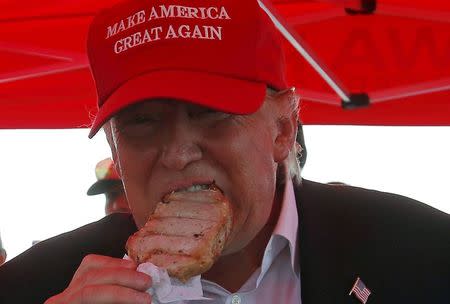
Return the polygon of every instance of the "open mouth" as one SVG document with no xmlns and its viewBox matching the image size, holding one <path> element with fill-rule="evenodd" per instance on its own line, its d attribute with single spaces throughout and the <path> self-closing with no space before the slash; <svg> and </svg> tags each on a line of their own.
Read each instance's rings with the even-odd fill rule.
<svg viewBox="0 0 450 304">
<path fill-rule="evenodd" d="M 223 191 L 218 187 L 217 186 L 214 181 L 212 183 L 198 184 L 194 184 L 188 187 L 178 189 L 171 191 L 171 192 L 164 195 L 161 201 L 163 202 L 167 202 L 170 195 L 170 194 L 177 193 L 191 193 L 205 191 L 220 191 L 223 195 Z"/>
<path fill-rule="evenodd" d="M 174 192 L 194 192 L 206 190 L 213 190 L 210 188 L 214 186 L 216 189 L 214 182 L 210 184 L 195 184 L 189 187 L 175 190 Z"/>
</svg>

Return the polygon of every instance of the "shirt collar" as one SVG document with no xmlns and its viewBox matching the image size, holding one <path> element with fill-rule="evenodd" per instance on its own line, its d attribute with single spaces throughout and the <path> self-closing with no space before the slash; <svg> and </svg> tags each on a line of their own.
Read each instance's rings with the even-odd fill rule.
<svg viewBox="0 0 450 304">
<path fill-rule="evenodd" d="M 296 249 L 297 247 L 298 219 L 297 208 L 293 184 L 291 179 L 287 178 L 284 189 L 280 212 L 278 220 L 271 237 L 266 247 L 261 266 L 261 271 L 257 280 L 257 285 L 258 287 L 264 276 L 274 262 L 280 252 L 285 248 L 287 243 L 289 247 L 289 251 L 292 269 L 295 274 L 299 277 L 298 267 L 295 266 L 298 253 Z"/>
<path fill-rule="evenodd" d="M 291 179 L 289 177 L 284 186 L 283 197 L 279 217 L 268 243 L 265 249 L 260 269 L 252 275 L 257 275 L 256 286 L 250 287 L 250 289 L 257 288 L 269 270 L 270 267 L 275 261 L 283 249 L 289 249 L 289 253 L 291 268 L 298 280 L 300 277 L 298 262 L 297 240 L 298 228 L 298 215 L 293 183 Z M 212 289 L 214 293 L 221 293 L 217 290 L 222 290 L 226 295 L 227 293 L 220 286 L 215 283 L 202 279 L 203 287 L 207 290 Z M 249 283 L 248 282 L 244 284 L 244 286 Z"/>
<path fill-rule="evenodd" d="M 279 217 L 276 225 L 272 235 L 276 235 L 281 236 L 287 239 L 289 244 L 291 255 L 291 263 L 294 268 L 295 256 L 295 250 L 297 247 L 298 217 L 296 201 L 294 189 L 292 181 L 289 177 L 285 185 L 282 204 Z"/>
</svg>

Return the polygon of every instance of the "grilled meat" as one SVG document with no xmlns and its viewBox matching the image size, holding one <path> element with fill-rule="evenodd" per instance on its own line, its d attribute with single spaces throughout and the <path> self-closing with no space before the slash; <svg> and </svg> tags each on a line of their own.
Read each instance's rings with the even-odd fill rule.
<svg viewBox="0 0 450 304">
<path fill-rule="evenodd" d="M 126 246 L 129 256 L 138 263 L 150 262 L 159 267 L 166 268 L 170 276 L 178 278 L 181 282 L 186 282 L 189 278 L 207 271 L 221 254 L 232 226 L 232 212 L 230 204 L 220 190 L 213 186 L 209 189 L 191 192 L 187 191 L 174 192 L 165 196 L 156 208 L 145 225 L 128 239 Z"/>
</svg>

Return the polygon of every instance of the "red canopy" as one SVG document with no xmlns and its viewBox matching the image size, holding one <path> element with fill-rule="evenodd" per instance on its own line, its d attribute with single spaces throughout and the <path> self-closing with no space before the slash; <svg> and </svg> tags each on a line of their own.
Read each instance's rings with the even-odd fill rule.
<svg viewBox="0 0 450 304">
<path fill-rule="evenodd" d="M 315 1 L 273 0 L 273 6 L 267 3 L 274 16 L 294 39 L 286 43 L 289 79 L 303 98 L 301 117 L 305 124 L 425 125 L 450 125 L 450 0 L 329 0 Z M 117 1 L 105 1 L 71 0 L 59 1 L 5 0 L 0 5 L 0 128 L 67 128 L 88 126 L 96 110 L 94 85 L 89 72 L 85 49 L 85 41 L 88 27 L 93 15 L 101 9 Z M 347 96 L 358 93 L 368 94 L 371 105 L 354 109 L 343 109 L 341 97 L 323 79 L 299 53 L 299 48 L 291 45 L 298 41 L 308 53 Z M 375 11 L 370 11 L 370 3 L 376 4 Z"/>
</svg>

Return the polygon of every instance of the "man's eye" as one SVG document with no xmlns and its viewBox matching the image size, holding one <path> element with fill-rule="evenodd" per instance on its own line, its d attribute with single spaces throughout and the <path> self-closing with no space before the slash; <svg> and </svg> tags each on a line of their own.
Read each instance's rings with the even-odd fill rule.
<svg viewBox="0 0 450 304">
<path fill-rule="evenodd" d="M 157 122 L 158 120 L 157 118 L 152 116 L 146 115 L 135 115 L 135 116 L 131 118 L 126 122 L 129 124 L 134 124 L 138 125 L 147 124 L 151 124 Z"/>
<path fill-rule="evenodd" d="M 148 134 L 148 132 L 153 132 L 155 129 L 159 120 L 158 118 L 151 115 L 143 115 L 138 114 L 134 115 L 129 115 L 120 117 L 117 121 L 117 131 L 123 134 L 127 134 L 133 136 Z"/>
<path fill-rule="evenodd" d="M 191 112 L 189 115 L 192 118 L 196 118 L 215 119 L 223 119 L 229 116 L 230 114 L 217 111 L 210 109 L 205 108 L 200 110 Z"/>
<path fill-rule="evenodd" d="M 141 124 L 149 122 L 151 122 L 151 120 L 149 120 L 149 119 L 145 117 L 139 117 L 141 116 L 134 118 L 132 122 L 132 123 Z"/>
</svg>

